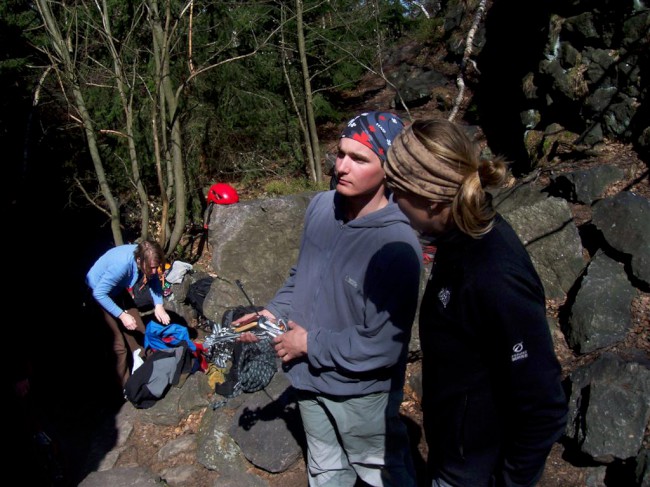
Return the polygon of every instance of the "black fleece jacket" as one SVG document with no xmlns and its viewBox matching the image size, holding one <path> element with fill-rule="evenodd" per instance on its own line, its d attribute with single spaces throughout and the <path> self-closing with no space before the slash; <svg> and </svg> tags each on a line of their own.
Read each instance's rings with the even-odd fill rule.
<svg viewBox="0 0 650 487">
<path fill-rule="evenodd" d="M 551 448 L 564 432 L 567 413 L 567 403 L 561 384 L 561 370 L 555 354 L 545 311 L 544 290 L 526 249 L 508 223 L 497 215 L 496 224 L 488 234 L 479 239 L 473 239 L 459 232 L 453 232 L 438 240 L 434 266 L 421 305 L 419 328 L 423 355 L 423 397 L 424 425 L 429 451 L 429 466 L 432 474 L 455 486 L 531 486 L 538 481 Z"/>
</svg>

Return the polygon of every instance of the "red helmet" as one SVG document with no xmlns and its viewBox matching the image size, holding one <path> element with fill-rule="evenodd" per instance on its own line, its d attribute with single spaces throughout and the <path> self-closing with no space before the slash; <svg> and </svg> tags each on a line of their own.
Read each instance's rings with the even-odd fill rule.
<svg viewBox="0 0 650 487">
<path fill-rule="evenodd" d="M 236 203 L 239 201 L 239 197 L 235 188 L 225 183 L 216 183 L 211 186 L 208 191 L 207 198 L 208 202 L 216 204 L 225 205 Z"/>
</svg>

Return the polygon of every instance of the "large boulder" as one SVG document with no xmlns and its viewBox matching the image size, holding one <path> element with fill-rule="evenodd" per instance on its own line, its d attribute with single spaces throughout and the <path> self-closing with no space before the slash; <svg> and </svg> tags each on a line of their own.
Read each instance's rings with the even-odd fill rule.
<svg viewBox="0 0 650 487">
<path fill-rule="evenodd" d="M 302 231 L 305 211 L 315 192 L 242 202 L 231 205 L 216 206 L 211 214 L 209 225 L 209 242 L 212 255 L 212 269 L 217 275 L 204 304 L 205 317 L 219 322 L 226 309 L 248 303 L 249 298 L 256 305 L 264 306 L 274 295 L 288 277 L 291 268 L 297 259 Z M 245 295 L 236 283 L 241 282 Z"/>
</svg>

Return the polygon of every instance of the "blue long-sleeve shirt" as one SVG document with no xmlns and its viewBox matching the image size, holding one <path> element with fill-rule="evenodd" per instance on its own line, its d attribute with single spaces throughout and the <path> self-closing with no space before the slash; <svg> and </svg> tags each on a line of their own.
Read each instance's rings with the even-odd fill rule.
<svg viewBox="0 0 650 487">
<path fill-rule="evenodd" d="M 92 295 L 105 310 L 117 318 L 124 310 L 116 304 L 113 298 L 136 284 L 139 272 L 134 253 L 137 247 L 134 243 L 112 248 L 102 255 L 94 264 L 86 275 L 86 283 L 92 290 Z M 151 295 L 155 305 L 163 303 L 162 288 L 159 279 L 150 279 L 148 282 Z"/>
<path fill-rule="evenodd" d="M 421 264 L 421 247 L 405 216 L 392 201 L 384 208 L 346 223 L 343 219 L 342 196 L 333 191 L 316 194 L 307 209 L 298 260 L 285 283 L 266 308 L 276 316 L 291 319 L 308 331 L 308 356 L 289 363 L 287 373 L 294 387 L 314 392 L 342 396 L 399 390 L 403 387 L 408 345 L 417 304 Z"/>
</svg>

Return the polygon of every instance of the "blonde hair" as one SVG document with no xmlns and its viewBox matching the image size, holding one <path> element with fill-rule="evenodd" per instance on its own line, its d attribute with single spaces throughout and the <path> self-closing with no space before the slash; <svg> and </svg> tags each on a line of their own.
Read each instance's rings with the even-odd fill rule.
<svg viewBox="0 0 650 487">
<path fill-rule="evenodd" d="M 464 233 L 474 238 L 479 238 L 491 230 L 496 214 L 491 202 L 491 197 L 484 189 L 503 186 L 508 179 L 507 163 L 500 155 L 490 160 L 481 158 L 479 145 L 470 138 L 461 126 L 443 119 L 416 120 L 412 125 L 412 132 L 438 163 L 452 169 L 460 178 L 461 182 L 451 201 L 451 217 L 455 225 Z"/>
</svg>

